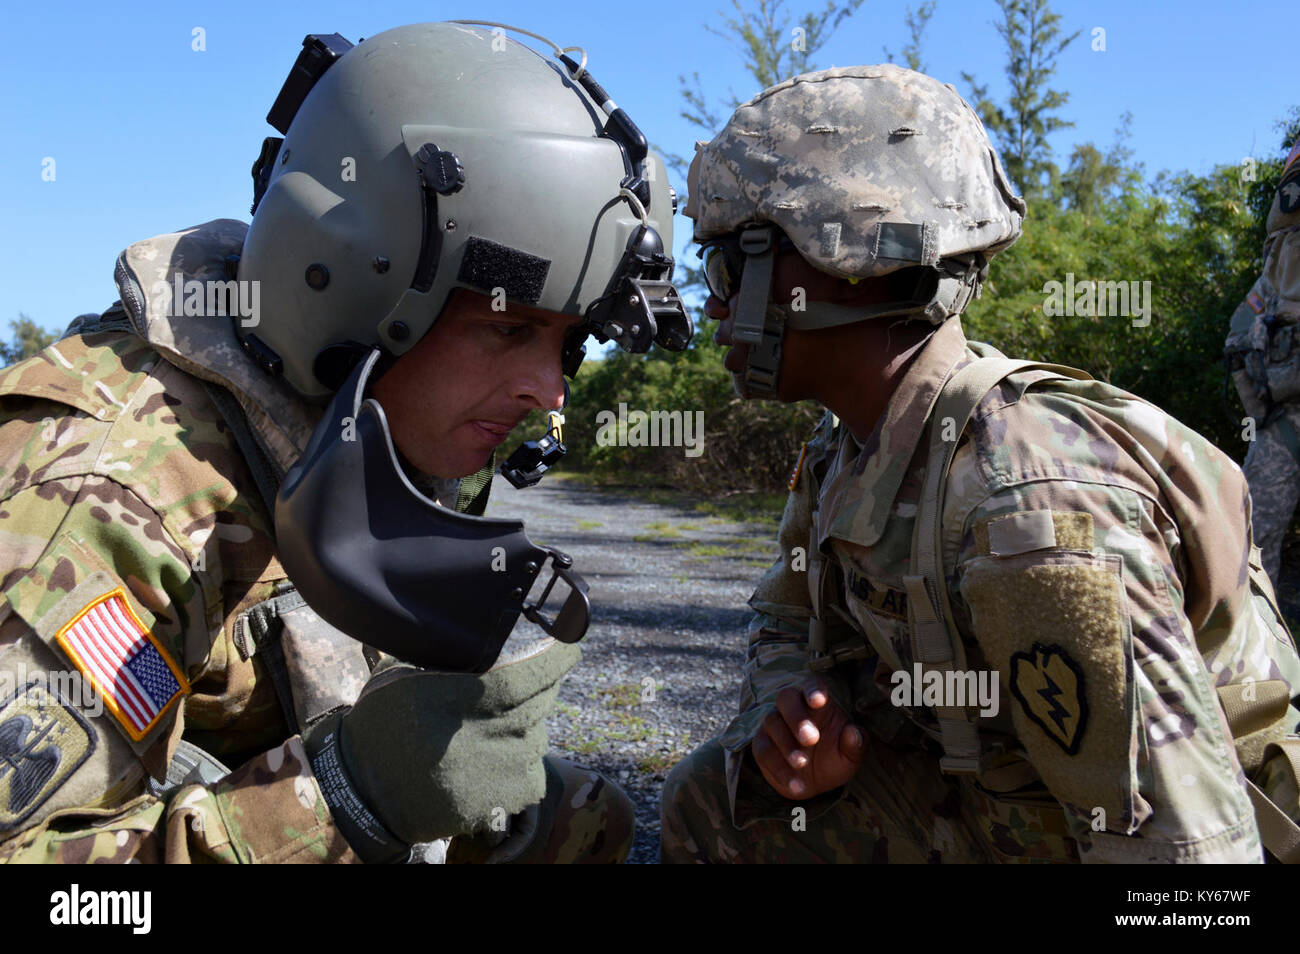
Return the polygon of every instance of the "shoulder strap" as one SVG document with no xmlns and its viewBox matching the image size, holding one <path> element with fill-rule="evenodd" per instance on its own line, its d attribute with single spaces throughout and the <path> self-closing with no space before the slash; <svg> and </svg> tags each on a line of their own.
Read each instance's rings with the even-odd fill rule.
<svg viewBox="0 0 1300 954">
<path fill-rule="evenodd" d="M 1300 739 L 1291 734 L 1289 710 L 1291 688 L 1283 679 L 1217 687 L 1217 693 L 1247 779 L 1248 793 L 1254 805 L 1262 844 L 1277 860 L 1290 864 L 1300 864 L 1300 827 L 1282 806 L 1286 805 L 1294 813 L 1294 795 L 1300 782 Z M 1249 578 L 1254 594 L 1265 599 L 1277 625 L 1286 631 L 1294 647 L 1294 638 L 1278 605 L 1272 584 L 1262 567 L 1259 548 L 1252 544 L 1248 561 Z M 1270 785 L 1267 793 L 1250 779 L 1269 760 L 1284 777 L 1284 783 Z M 1246 737 L 1268 739 L 1259 758 L 1251 759 L 1248 754 L 1256 745 L 1242 746 Z"/>
<path fill-rule="evenodd" d="M 1290 798 L 1300 780 L 1300 738 L 1288 735 L 1288 707 L 1291 689 L 1283 679 L 1244 684 L 1235 684 L 1218 687 L 1217 693 L 1241 761 L 1263 845 L 1279 861 L 1290 864 L 1300 863 L 1300 827 L 1273 798 L 1250 779 L 1266 761 L 1275 760 L 1275 768 L 1285 776 L 1284 785 L 1270 787 L 1272 794 Z M 1240 743 L 1248 737 L 1267 739 L 1261 754 L 1252 761 L 1247 758 Z"/>
<path fill-rule="evenodd" d="M 935 397 L 928 418 L 930 432 L 925 477 L 914 526 L 910 572 L 903 580 L 908 594 L 909 624 L 914 662 L 921 664 L 923 673 L 956 671 L 965 667 L 965 653 L 955 624 L 943 569 L 943 502 L 946 480 L 960 437 L 984 396 L 1003 379 L 1014 372 L 1039 369 L 1054 372 L 1055 377 L 1092 380 L 1088 373 L 1066 366 L 995 357 L 982 357 L 951 374 Z M 936 707 L 944 753 L 940 768 L 947 773 L 976 773 L 980 767 L 980 746 L 975 724 L 964 707 Z"/>
<path fill-rule="evenodd" d="M 1262 844 L 1283 864 L 1300 864 L 1300 827 L 1287 815 L 1254 783 L 1247 780 L 1248 791 L 1255 809 Z M 1288 766 L 1293 778 L 1300 778 L 1300 740 L 1290 739 L 1277 745 L 1286 756 Z"/>
</svg>

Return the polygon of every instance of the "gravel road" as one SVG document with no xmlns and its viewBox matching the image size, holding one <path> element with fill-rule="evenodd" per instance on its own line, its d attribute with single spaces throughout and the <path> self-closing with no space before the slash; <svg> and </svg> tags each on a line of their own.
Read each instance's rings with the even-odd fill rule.
<svg viewBox="0 0 1300 954">
<path fill-rule="evenodd" d="M 532 540 L 566 551 L 590 586 L 592 621 L 583 645 L 583 658 L 562 684 L 559 706 L 549 722 L 551 750 L 614 777 L 637 805 L 637 832 L 630 863 L 656 863 L 659 857 L 660 793 L 668 769 L 693 748 L 722 730 L 734 714 L 749 614 L 746 603 L 763 571 L 775 557 L 776 521 L 738 523 L 700 513 L 687 505 L 648 504 L 631 488 L 597 488 L 550 477 L 534 488 L 518 492 L 498 476 L 485 516 L 522 518 Z"/>
</svg>

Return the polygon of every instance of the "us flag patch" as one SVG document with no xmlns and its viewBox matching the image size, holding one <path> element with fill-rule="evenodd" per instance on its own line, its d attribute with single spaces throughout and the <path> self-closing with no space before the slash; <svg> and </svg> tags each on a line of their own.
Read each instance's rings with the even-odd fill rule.
<svg viewBox="0 0 1300 954">
<path fill-rule="evenodd" d="M 56 640 L 93 686 L 133 740 L 139 742 L 155 727 L 170 707 L 184 694 L 190 691 L 185 678 L 168 654 L 138 618 L 126 600 L 124 589 L 119 588 L 92 601 L 56 634 Z"/>
<path fill-rule="evenodd" d="M 1251 309 L 1258 314 L 1263 312 L 1265 305 L 1264 301 L 1260 295 L 1253 290 L 1247 294 L 1247 302 Z"/>
<path fill-rule="evenodd" d="M 797 487 L 806 455 L 807 446 L 807 442 L 802 442 L 800 452 L 787 486 L 792 493 Z"/>
</svg>

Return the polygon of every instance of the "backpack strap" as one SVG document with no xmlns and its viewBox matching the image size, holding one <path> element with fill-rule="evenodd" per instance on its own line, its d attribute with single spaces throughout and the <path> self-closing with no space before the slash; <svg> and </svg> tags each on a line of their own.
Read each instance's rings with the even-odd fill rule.
<svg viewBox="0 0 1300 954">
<path fill-rule="evenodd" d="M 1300 864 L 1300 827 L 1254 783 L 1247 780 L 1248 791 L 1256 812 L 1256 820 L 1259 828 L 1261 842 L 1278 861 L 1285 864 Z M 1300 740 L 1289 739 L 1275 745 L 1285 755 L 1293 778 L 1300 779 Z"/>
<path fill-rule="evenodd" d="M 1283 679 L 1217 687 L 1217 693 L 1241 761 L 1263 845 L 1279 861 L 1290 864 L 1300 863 L 1300 826 L 1262 789 L 1249 779 L 1264 763 L 1271 762 L 1287 777 L 1282 787 L 1269 786 L 1275 794 L 1294 792 L 1300 784 L 1300 739 L 1289 733 L 1288 707 L 1291 689 Z M 1262 568 L 1259 547 L 1251 545 L 1248 562 L 1249 576 L 1254 594 L 1265 598 L 1278 626 L 1287 631 L 1293 646 L 1295 640 L 1279 608 L 1271 582 Z M 1242 745 L 1251 736 L 1267 740 L 1260 754 L 1252 759 L 1248 753 L 1258 750 L 1258 743 Z"/>
<path fill-rule="evenodd" d="M 903 580 L 908 596 L 909 625 L 914 663 L 920 663 L 923 674 L 933 671 L 941 674 L 965 668 L 965 654 L 953 616 L 943 565 L 943 538 L 942 515 L 946 480 L 961 435 L 985 395 L 1008 375 L 1024 370 L 1048 370 L 1056 377 L 1091 381 L 1088 373 L 1067 366 L 989 356 L 980 358 L 951 374 L 934 397 L 927 419 L 930 433 L 925 477 L 914 526 L 910 572 Z M 944 773 L 973 774 L 981 769 L 981 750 L 976 724 L 965 707 L 936 706 L 944 754 L 940 764 Z"/>
<path fill-rule="evenodd" d="M 1279 679 L 1244 685 L 1236 684 L 1218 687 L 1217 692 L 1234 741 L 1238 743 L 1248 736 L 1263 736 L 1270 739 L 1255 764 L 1247 764 L 1242 757 L 1248 792 L 1254 808 L 1262 844 L 1279 861 L 1289 864 L 1300 863 L 1300 827 L 1249 776 L 1265 762 L 1280 754 L 1284 757 L 1277 763 L 1279 769 L 1290 776 L 1287 788 L 1293 792 L 1300 779 L 1300 738 L 1285 735 L 1290 688 L 1286 682 Z M 1238 745 L 1239 758 L 1244 752 Z"/>
</svg>

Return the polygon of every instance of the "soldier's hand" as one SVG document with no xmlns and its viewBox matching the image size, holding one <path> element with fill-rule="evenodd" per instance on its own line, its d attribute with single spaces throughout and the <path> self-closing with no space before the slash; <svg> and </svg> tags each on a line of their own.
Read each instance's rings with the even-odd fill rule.
<svg viewBox="0 0 1300 954">
<path fill-rule="evenodd" d="M 358 855 L 367 862 L 387 862 L 407 857 L 413 844 L 486 829 L 497 818 L 511 816 L 541 801 L 547 790 L 545 717 L 553 705 L 561 677 L 580 656 L 577 646 L 551 641 L 547 648 L 482 674 L 426 671 L 399 661 L 374 673 L 351 708 L 333 712 L 306 728 L 302 738 L 317 782 L 339 832 Z"/>
<path fill-rule="evenodd" d="M 781 796 L 794 800 L 808 799 L 846 784 L 856 772 L 863 753 L 863 736 L 844 711 L 832 700 L 819 680 L 800 689 L 784 689 L 777 698 L 778 709 L 766 718 L 750 749 L 764 778 Z"/>
</svg>

